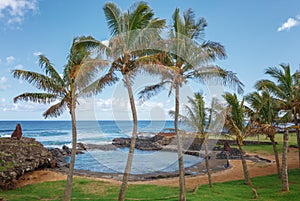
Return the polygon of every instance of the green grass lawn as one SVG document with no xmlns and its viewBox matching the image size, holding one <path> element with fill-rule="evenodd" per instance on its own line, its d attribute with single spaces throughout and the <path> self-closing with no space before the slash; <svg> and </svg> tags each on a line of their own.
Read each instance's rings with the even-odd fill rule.
<svg viewBox="0 0 300 201">
<path fill-rule="evenodd" d="M 263 154 L 273 154 L 273 146 L 271 145 L 247 145 L 243 146 L 244 150 L 247 151 L 254 153 Z M 276 134 L 276 139 L 278 152 L 281 153 L 282 153 L 283 143 L 283 134 Z M 289 135 L 289 145 L 296 145 L 297 147 L 297 138 L 295 133 Z M 268 141 L 270 140 L 262 135 L 259 138 L 259 140 L 262 141 Z M 250 137 L 245 140 L 257 140 L 258 138 L 256 137 Z"/>
<path fill-rule="evenodd" d="M 246 151 L 259 154 L 273 154 L 273 146 L 271 145 L 244 145 L 243 148 Z M 277 148 L 279 153 L 282 153 L 283 143 L 283 134 L 279 133 L 277 135 L 276 133 L 275 139 L 278 144 L 277 143 Z M 253 141 L 270 142 L 270 140 L 263 135 L 259 135 L 259 136 L 248 137 L 245 141 Z M 293 133 L 289 135 L 289 145 L 296 145 L 297 147 L 297 138 L 295 133 Z M 223 138 L 222 137 L 219 139 L 226 139 L 225 137 Z M 230 146 L 233 147 L 238 147 L 236 146 Z"/>
<path fill-rule="evenodd" d="M 290 201 L 300 199 L 300 174 L 299 170 L 293 170 L 289 172 L 290 192 L 284 193 L 281 192 L 281 182 L 277 175 L 258 177 L 252 179 L 254 186 L 257 190 L 259 196 L 259 200 L 274 201 Z M 187 199 L 191 201 L 208 200 L 216 201 L 225 200 L 231 201 L 240 200 L 253 200 L 253 194 L 251 188 L 243 184 L 243 181 L 233 181 L 231 182 L 219 183 L 215 184 L 213 189 L 209 189 L 207 185 L 202 185 L 196 193 L 188 192 Z M 31 185 L 16 190 L 6 191 L 0 191 L 0 196 L 10 201 L 24 201 L 47 200 L 60 200 L 65 186 L 65 181 L 58 181 L 54 182 L 47 182 L 39 184 Z M 72 200 L 117 200 L 119 186 L 113 185 L 105 182 L 79 178 L 75 178 L 74 183 Z M 179 189 L 174 187 L 166 187 L 151 185 L 130 185 L 126 195 L 127 200 L 165 200 L 172 201 L 178 200 Z"/>
</svg>

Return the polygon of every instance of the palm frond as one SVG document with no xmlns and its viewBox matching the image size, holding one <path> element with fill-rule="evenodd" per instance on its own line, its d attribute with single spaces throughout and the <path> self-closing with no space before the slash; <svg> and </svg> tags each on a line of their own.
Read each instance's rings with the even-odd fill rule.
<svg viewBox="0 0 300 201">
<path fill-rule="evenodd" d="M 172 79 L 173 75 L 173 72 L 171 68 L 167 66 L 159 64 L 157 64 L 150 59 L 150 61 L 146 61 L 150 58 L 149 57 L 147 58 L 144 57 L 140 59 L 139 58 L 137 66 L 138 64 L 137 72 L 144 73 L 146 73 L 150 75 L 157 76 L 161 77 L 161 81 L 162 79 L 163 81 Z"/>
<path fill-rule="evenodd" d="M 67 85 L 74 84 L 77 80 L 81 81 L 76 83 L 78 86 L 82 88 L 82 86 L 87 85 L 98 69 L 98 67 L 105 65 L 103 61 L 97 57 L 92 59 L 91 55 L 92 53 L 88 45 L 84 43 L 80 44 L 81 39 L 85 40 L 86 39 L 91 40 L 91 37 L 78 37 L 80 38 L 75 38 L 74 37 L 72 46 L 68 57 L 68 61 L 65 67 L 64 72 L 64 80 Z"/>
<path fill-rule="evenodd" d="M 176 8 L 174 12 L 172 17 L 173 21 L 173 24 L 172 28 L 174 28 L 175 36 L 175 37 L 179 35 L 177 34 L 185 34 L 183 33 L 184 29 L 183 22 L 181 18 L 180 17 L 180 13 L 179 8 Z"/>
<path fill-rule="evenodd" d="M 225 48 L 223 45 L 217 42 L 210 41 L 206 41 L 204 42 L 203 42 L 199 48 L 200 48 L 200 52 L 199 56 L 201 60 L 208 62 L 210 61 L 214 61 L 217 59 L 225 59 L 227 56 Z M 202 51 L 202 55 L 201 53 Z"/>
<path fill-rule="evenodd" d="M 45 70 L 46 75 L 48 75 L 52 78 L 58 83 L 62 86 L 64 86 L 64 83 L 62 78 L 50 62 L 48 58 L 43 55 L 40 55 L 39 64 L 42 69 Z"/>
<path fill-rule="evenodd" d="M 119 9 L 116 4 L 112 2 L 108 2 L 110 3 L 106 3 L 103 8 L 107 23 L 110 30 L 112 36 L 115 36 L 122 33 L 124 29 L 123 24 L 122 16 L 120 7 Z"/>
<path fill-rule="evenodd" d="M 225 120 L 225 124 L 224 125 L 228 132 L 235 135 L 236 136 L 240 136 L 240 130 L 237 125 L 236 125 L 234 120 L 232 119 L 230 115 L 227 115 Z"/>
<path fill-rule="evenodd" d="M 93 94 L 97 94 L 101 92 L 106 86 L 110 86 L 112 85 L 120 79 L 114 74 L 110 72 L 93 82 L 89 85 L 79 92 L 78 96 L 89 96 Z"/>
<path fill-rule="evenodd" d="M 60 116 L 67 108 L 67 104 L 64 98 L 63 100 L 62 100 L 58 103 L 53 105 L 43 113 L 43 116 L 46 118 L 51 117 L 55 117 L 55 118 Z"/>
<path fill-rule="evenodd" d="M 225 86 L 227 86 L 232 89 L 237 90 L 238 94 L 242 94 L 244 85 L 238 78 L 235 73 L 231 72 L 232 71 L 227 71 L 223 69 L 218 66 L 210 65 L 212 66 L 207 66 L 200 68 L 197 70 L 193 71 L 189 74 L 187 74 L 188 77 L 193 78 L 199 79 L 206 82 L 217 82 L 217 83 L 221 81 Z"/>
<path fill-rule="evenodd" d="M 46 90 L 44 91 L 55 93 L 61 93 L 62 86 L 54 80 L 49 77 L 39 73 L 30 71 L 22 70 L 13 70 L 12 72 L 12 76 L 15 78 L 22 79 L 35 86 L 36 88 Z"/>
<path fill-rule="evenodd" d="M 179 120 L 183 122 L 188 122 L 189 120 L 186 116 L 179 114 Z M 175 111 L 171 110 L 168 112 L 168 113 L 170 117 L 174 118 L 175 116 Z"/>
<path fill-rule="evenodd" d="M 46 93 L 24 93 L 14 97 L 13 101 L 15 102 L 15 103 L 19 101 L 30 101 L 38 103 L 44 103 L 44 104 L 48 103 L 48 104 L 56 100 L 57 96 L 58 95 Z"/>
<path fill-rule="evenodd" d="M 129 11 L 130 15 L 129 13 L 128 27 L 127 31 L 133 31 L 131 30 L 141 29 L 145 28 L 145 25 L 147 25 L 154 15 L 153 11 L 152 10 L 147 4 L 146 2 L 139 2 L 134 4 L 133 4 L 130 10 Z"/>
<path fill-rule="evenodd" d="M 285 114 L 281 117 L 280 118 L 278 121 L 281 123 L 284 123 L 291 122 L 293 118 L 293 114 L 291 110 L 285 111 Z"/>
<path fill-rule="evenodd" d="M 185 105 L 184 108 L 187 114 L 186 113 L 186 117 L 187 121 L 185 123 L 189 124 L 191 126 L 198 132 L 203 132 L 203 129 L 200 129 L 204 126 L 201 122 L 203 121 L 202 120 L 199 115 L 199 113 L 198 115 L 199 110 L 197 111 L 196 109 L 196 111 L 192 109 L 192 108 L 187 105 Z"/>
<path fill-rule="evenodd" d="M 196 21 L 195 17 L 196 18 L 195 14 L 191 8 L 190 8 L 183 12 L 185 31 L 186 29 L 186 34 L 189 38 L 194 39 L 200 39 L 204 37 L 204 30 L 207 25 L 207 23 L 205 19 L 203 18 L 198 18 Z"/>
<path fill-rule="evenodd" d="M 286 91 L 282 90 L 282 88 L 278 86 L 275 82 L 265 79 L 262 79 L 262 80 L 257 81 L 255 85 L 255 88 L 259 90 L 263 90 L 268 89 L 271 93 L 280 98 L 284 98 L 286 95 Z"/>
<path fill-rule="evenodd" d="M 99 71 L 102 70 L 109 65 L 109 61 L 103 60 L 96 58 L 85 58 L 87 59 L 83 60 L 81 64 L 79 65 L 78 66 L 76 74 L 74 83 L 76 84 L 77 88 L 81 89 L 86 87 L 86 86 L 90 84 L 91 80 L 93 80 Z"/>
<path fill-rule="evenodd" d="M 161 82 L 161 83 L 148 86 L 147 86 L 142 90 L 138 93 L 140 102 L 142 102 L 142 103 L 147 100 L 148 100 L 152 97 L 156 95 L 164 89 L 165 89 L 164 84 L 165 86 L 166 82 Z"/>
<path fill-rule="evenodd" d="M 225 98 L 226 102 L 227 102 L 230 109 L 230 117 L 234 122 L 237 127 L 241 130 L 243 130 L 244 126 L 244 116 L 243 105 L 243 101 L 241 101 L 241 104 L 238 100 L 236 94 L 234 94 L 226 93 L 223 97 Z"/>
<path fill-rule="evenodd" d="M 109 46 L 107 46 L 100 41 L 97 40 L 92 37 L 80 37 L 76 42 L 75 40 L 74 46 L 75 48 L 82 49 L 86 49 L 93 52 L 96 52 L 101 55 L 107 53 L 109 56 L 110 50 Z"/>
</svg>

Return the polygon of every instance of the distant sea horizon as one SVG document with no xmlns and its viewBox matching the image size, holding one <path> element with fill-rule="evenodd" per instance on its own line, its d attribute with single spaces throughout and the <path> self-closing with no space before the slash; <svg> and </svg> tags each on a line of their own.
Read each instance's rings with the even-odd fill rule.
<svg viewBox="0 0 300 201">
<path fill-rule="evenodd" d="M 7 137 L 11 135 L 15 128 L 16 124 L 21 124 L 22 129 L 24 137 L 31 137 L 35 138 L 39 141 L 46 147 L 51 148 L 58 148 L 63 145 L 71 145 L 71 128 L 72 128 L 70 120 L 0 120 L 0 137 L 6 136 Z M 126 137 L 131 136 L 132 126 L 132 121 L 130 120 L 79 120 L 77 121 L 78 142 L 90 144 L 104 144 L 111 143 L 112 138 L 121 137 Z M 162 121 L 156 120 L 138 120 L 138 128 L 139 132 L 159 132 L 165 128 L 172 128 L 174 120 L 166 120 Z"/>
</svg>

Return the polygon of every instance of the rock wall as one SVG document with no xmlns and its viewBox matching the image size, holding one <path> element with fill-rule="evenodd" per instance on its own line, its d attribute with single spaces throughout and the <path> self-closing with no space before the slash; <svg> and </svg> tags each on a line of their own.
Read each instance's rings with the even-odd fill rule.
<svg viewBox="0 0 300 201">
<path fill-rule="evenodd" d="M 170 145 L 177 145 L 175 136 L 173 137 L 169 137 L 156 135 L 156 136 L 149 138 L 142 138 L 144 139 L 137 138 L 136 143 L 136 148 L 142 150 L 154 150 L 169 149 L 165 146 Z M 198 138 L 184 138 L 183 141 L 183 150 L 197 151 L 202 149 L 202 140 Z M 226 143 L 230 145 L 236 145 L 236 141 L 234 140 L 222 140 L 208 139 L 208 144 L 209 150 L 216 149 L 218 149 L 218 145 L 223 147 L 219 150 L 221 151 Z M 129 138 L 114 138 L 112 142 L 113 145 L 119 148 L 130 147 L 131 139 Z M 247 141 L 243 141 L 244 146 L 245 145 L 255 145 L 259 144 L 264 145 L 269 145 L 273 144 L 271 142 Z"/>
<path fill-rule="evenodd" d="M 16 184 L 18 178 L 26 172 L 34 171 L 35 170 L 50 167 L 54 168 L 56 165 L 56 160 L 52 156 L 51 152 L 50 152 L 39 142 L 38 142 L 33 138 L 21 138 L 20 140 L 8 138 L 0 138 L 0 188 L 4 190 L 11 189 L 15 188 Z"/>
</svg>

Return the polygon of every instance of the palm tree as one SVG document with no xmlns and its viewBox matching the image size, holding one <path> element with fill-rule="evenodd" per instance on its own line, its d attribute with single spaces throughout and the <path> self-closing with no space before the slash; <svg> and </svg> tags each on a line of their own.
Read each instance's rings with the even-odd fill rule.
<svg viewBox="0 0 300 201">
<path fill-rule="evenodd" d="M 240 102 L 238 101 L 237 96 L 236 94 L 225 93 L 224 97 L 228 105 L 228 111 L 226 115 L 225 127 L 228 131 L 230 133 L 234 135 L 241 155 L 242 164 L 244 173 L 245 183 L 247 185 L 251 185 L 251 181 L 249 175 L 248 169 L 245 157 L 245 153 L 242 148 L 244 139 L 251 134 L 250 129 L 251 131 L 251 121 L 249 121 L 245 126 L 246 109 L 244 106 L 244 99 Z"/>
<path fill-rule="evenodd" d="M 207 131 L 209 128 L 212 121 L 213 115 L 213 107 L 208 110 L 209 116 L 208 116 L 206 111 L 204 99 L 201 93 L 199 93 L 199 92 L 194 94 L 194 100 L 190 97 L 188 97 L 188 102 L 190 106 L 186 105 L 184 106 L 187 114 L 186 116 L 180 115 L 179 114 L 180 119 L 183 123 L 188 125 L 194 129 L 196 133 L 196 136 L 200 138 L 203 145 L 204 145 L 205 155 L 206 168 L 208 176 L 209 186 L 211 188 L 213 187 L 213 183 L 212 183 L 208 151 L 208 144 L 207 146 L 209 134 Z M 169 114 L 174 117 L 175 112 L 170 110 Z M 212 106 L 213 104 L 216 101 L 212 101 Z"/>
<path fill-rule="evenodd" d="M 178 129 L 179 109 L 179 99 L 180 87 L 187 83 L 188 80 L 193 79 L 204 81 L 217 77 L 225 83 L 223 84 L 230 84 L 233 86 L 237 86 L 238 91 L 242 93 L 242 87 L 243 85 L 234 74 L 210 63 L 218 58 L 222 59 L 226 57 L 225 49 L 222 45 L 216 42 L 204 41 L 199 45 L 196 41 L 196 39 L 200 39 L 207 24 L 204 18 L 196 19 L 193 11 L 189 9 L 183 13 L 183 20 L 180 16 L 178 7 L 173 14 L 173 23 L 170 36 L 166 43 L 167 48 L 163 51 L 157 54 L 155 63 L 158 63 L 161 71 L 165 70 L 160 83 L 145 87 L 140 93 L 140 99 L 143 101 L 152 97 L 162 90 L 166 85 L 170 85 L 169 92 L 169 96 L 175 88 L 175 104 L 174 127 L 177 138 L 178 159 L 179 167 L 180 199 L 181 200 L 186 200 L 184 171 L 184 167 L 182 149 L 182 140 Z"/>
<path fill-rule="evenodd" d="M 67 201 L 71 200 L 72 190 L 72 184 L 76 151 L 77 138 L 76 119 L 75 110 L 78 103 L 78 97 L 89 94 L 92 92 L 96 93 L 101 91 L 106 85 L 112 84 L 115 80 L 107 77 L 103 77 L 89 84 L 93 79 L 93 74 L 97 71 L 99 67 L 105 66 L 106 62 L 91 57 L 92 52 L 90 47 L 81 45 L 79 45 L 82 40 L 95 40 L 91 37 L 82 37 L 78 38 L 74 38 L 72 46 L 68 57 L 68 61 L 66 65 L 62 76 L 55 70 L 54 66 L 50 63 L 49 59 L 42 55 L 39 56 L 39 62 L 40 66 L 44 72 L 44 74 L 23 70 L 14 70 L 12 73 L 13 77 L 25 80 L 39 89 L 46 91 L 44 92 L 31 93 L 27 92 L 17 96 L 14 98 L 14 102 L 21 101 L 32 101 L 32 102 L 48 104 L 52 103 L 54 104 L 43 113 L 44 118 L 53 117 L 58 117 L 66 110 L 68 110 L 70 114 L 72 123 L 72 149 L 69 170 L 63 200 Z"/>
<path fill-rule="evenodd" d="M 140 58 L 148 54 L 149 50 L 144 47 L 150 47 L 154 38 L 159 38 L 159 33 L 165 24 L 165 20 L 161 20 L 153 17 L 154 14 L 151 8 L 144 2 L 137 2 L 126 12 L 122 13 L 120 8 L 114 3 L 110 2 L 105 4 L 104 8 L 104 12 L 112 37 L 106 50 L 109 57 L 113 59 L 109 73 L 116 72 L 120 72 L 122 75 L 124 83 L 128 93 L 132 115 L 133 121 L 133 128 L 129 153 L 124 173 L 118 200 L 124 200 L 129 176 L 131 168 L 136 142 L 137 132 L 138 127 L 137 116 L 133 91 L 132 90 L 132 80 L 141 65 Z"/>
<path fill-rule="evenodd" d="M 259 92 L 255 92 L 251 93 L 245 97 L 246 100 L 250 105 L 252 109 L 253 113 L 251 115 L 252 121 L 256 122 L 257 124 L 256 133 L 261 133 L 267 136 L 270 140 L 272 144 L 275 158 L 278 176 L 281 177 L 281 174 L 280 165 L 277 147 L 275 139 L 276 130 L 275 125 L 278 115 L 278 105 L 276 101 L 271 95 L 270 91 L 266 89 L 263 90 Z"/>
<path fill-rule="evenodd" d="M 272 94 L 278 103 L 281 111 L 286 112 L 280 119 L 281 122 L 289 122 L 293 121 L 294 122 L 297 133 L 298 148 L 300 149 L 300 143 L 299 124 L 298 120 L 299 116 L 300 104 L 299 89 L 300 91 L 299 84 L 300 83 L 299 76 L 299 72 L 297 71 L 293 74 L 291 74 L 290 67 L 288 64 L 280 64 L 280 68 L 276 67 L 270 67 L 266 69 L 265 73 L 273 78 L 275 82 L 265 79 L 266 80 L 261 80 L 256 83 L 256 89 L 263 89 L 267 88 Z M 282 191 L 288 191 L 289 189 L 288 179 L 287 164 L 288 140 L 288 128 L 283 136 L 283 143 L 282 166 Z M 300 151 L 299 152 L 299 160 L 300 158 Z"/>
</svg>

